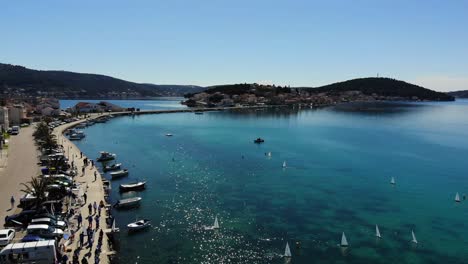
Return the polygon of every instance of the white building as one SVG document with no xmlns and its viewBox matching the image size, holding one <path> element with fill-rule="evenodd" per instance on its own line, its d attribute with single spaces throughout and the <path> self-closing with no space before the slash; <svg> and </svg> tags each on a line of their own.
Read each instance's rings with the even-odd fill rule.
<svg viewBox="0 0 468 264">
<path fill-rule="evenodd" d="M 1 129 L 2 131 L 6 131 L 9 127 L 9 117 L 8 113 L 9 111 L 7 107 L 0 107 L 0 123 Z"/>
<path fill-rule="evenodd" d="M 25 110 L 23 106 L 21 105 L 16 105 L 8 108 L 9 112 L 8 110 L 9 125 L 20 125 L 23 118 L 25 118 Z"/>
</svg>

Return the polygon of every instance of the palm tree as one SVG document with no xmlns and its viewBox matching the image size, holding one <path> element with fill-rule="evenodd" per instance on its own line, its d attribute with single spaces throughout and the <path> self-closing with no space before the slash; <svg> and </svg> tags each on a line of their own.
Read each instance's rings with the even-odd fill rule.
<svg viewBox="0 0 468 264">
<path fill-rule="evenodd" d="M 25 193 L 30 194 L 36 198 L 35 203 L 35 209 L 37 210 L 41 208 L 42 203 L 46 201 L 47 199 L 46 193 L 47 191 L 47 187 L 50 182 L 50 179 L 46 178 L 38 177 L 33 177 L 27 184 L 23 183 L 21 183 L 25 188 L 21 190 L 21 191 Z"/>
</svg>

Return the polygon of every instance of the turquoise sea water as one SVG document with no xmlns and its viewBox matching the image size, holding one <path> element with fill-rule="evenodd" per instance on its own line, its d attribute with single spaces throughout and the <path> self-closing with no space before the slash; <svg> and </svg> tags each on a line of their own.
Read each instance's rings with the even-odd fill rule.
<svg viewBox="0 0 468 264">
<path fill-rule="evenodd" d="M 60 109 L 66 109 L 75 106 L 79 102 L 84 102 L 99 103 L 100 101 L 104 101 L 109 102 L 124 108 L 133 108 L 131 107 L 139 108 L 142 110 L 164 110 L 171 109 L 186 108 L 186 106 L 179 103 L 185 98 L 173 97 L 162 97 L 154 100 L 60 100 Z"/>
<path fill-rule="evenodd" d="M 112 201 L 134 195 L 142 196 L 143 200 L 140 208 L 113 212 L 120 227 L 120 263 L 285 263 L 281 257 L 287 240 L 291 246 L 292 263 L 466 263 L 468 256 L 468 201 L 454 202 L 455 193 L 468 194 L 468 100 L 451 103 L 372 105 L 357 105 L 322 109 L 212 112 L 199 115 L 184 113 L 115 118 L 105 124 L 97 124 L 84 130 L 88 137 L 77 144 L 89 157 L 96 157 L 100 149 L 116 153 L 119 159 L 130 171 L 129 178 L 113 181 Z M 136 234 L 127 234 L 125 226 L 137 216 L 152 219 L 152 229 Z M 118 184 L 144 178 L 148 183 L 145 192 L 118 194 Z M 342 232 L 346 233 L 350 246 L 345 252 L 338 247 Z M 216 215 L 219 219 L 221 228 L 216 231 L 205 231 L 203 226 L 212 224 Z M 412 229 L 420 243 L 416 246 L 410 243 Z M 375 238 L 375 224 L 379 225 L 382 239 Z M 260 145 L 252 143 L 258 136 L 267 141 Z M 392 176 L 396 178 L 396 186 L 389 184 Z M 266 157 L 265 152 L 273 152 L 271 157 Z M 287 161 L 287 168 L 282 168 L 283 161 Z M 172 133 L 174 137 L 166 137 L 165 133 Z"/>
</svg>

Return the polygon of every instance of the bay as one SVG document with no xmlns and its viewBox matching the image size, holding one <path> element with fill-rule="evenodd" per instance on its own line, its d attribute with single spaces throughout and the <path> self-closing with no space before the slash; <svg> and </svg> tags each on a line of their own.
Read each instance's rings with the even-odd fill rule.
<svg viewBox="0 0 468 264">
<path fill-rule="evenodd" d="M 137 195 L 143 198 L 141 206 L 133 210 L 112 212 L 121 228 L 119 253 L 120 263 L 285 263 L 281 256 L 287 241 L 291 245 L 292 263 L 463 263 L 468 257 L 467 202 L 454 203 L 455 193 L 468 194 L 468 100 L 450 103 L 388 104 L 358 104 L 320 109 L 283 109 L 212 112 L 201 115 L 182 113 L 115 118 L 104 124 L 97 124 L 84 130 L 87 137 L 76 144 L 87 156 L 95 158 L 101 150 L 112 151 L 130 172 L 129 178 L 112 181 L 112 201 Z M 127 234 L 125 226 L 137 216 L 152 219 L 153 227 L 146 232 Z M 117 185 L 138 179 L 148 180 L 147 188 L 144 192 L 119 194 Z M 338 247 L 342 232 L 346 233 L 350 247 L 345 252 Z M 212 225 L 215 217 L 219 218 L 220 230 L 207 232 L 202 226 Z M 411 245 L 411 229 L 416 233 L 419 245 Z M 376 240 L 374 231 L 377 223 L 383 238 Z M 254 144 L 253 140 L 258 137 L 266 139 L 264 144 Z M 390 184 L 390 177 L 395 177 L 396 186 Z M 282 169 L 283 160 L 288 166 Z"/>
</svg>

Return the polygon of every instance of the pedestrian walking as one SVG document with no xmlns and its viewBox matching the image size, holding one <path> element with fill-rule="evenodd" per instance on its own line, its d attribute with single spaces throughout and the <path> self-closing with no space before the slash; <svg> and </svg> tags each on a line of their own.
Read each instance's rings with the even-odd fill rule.
<svg viewBox="0 0 468 264">
<path fill-rule="evenodd" d="M 92 229 L 92 226 L 93 218 L 90 214 L 87 218 L 89 224 L 89 228 L 90 226 Z"/>
<path fill-rule="evenodd" d="M 85 193 L 83 195 L 85 205 L 87 202 L 87 194 Z"/>
<path fill-rule="evenodd" d="M 91 166 L 94 167 L 94 160 L 91 160 Z"/>
<path fill-rule="evenodd" d="M 84 177 L 85 171 L 85 167 L 83 165 L 82 170 L 82 174 Z"/>
<path fill-rule="evenodd" d="M 15 200 L 14 196 L 11 196 L 10 202 L 11 204 L 11 209 L 13 209 L 14 208 Z"/>
<path fill-rule="evenodd" d="M 94 171 L 94 181 L 98 180 L 97 179 L 97 171 Z"/>
<path fill-rule="evenodd" d="M 81 151 L 80 153 L 80 158 L 84 157 L 83 156 L 83 153 Z"/>
<path fill-rule="evenodd" d="M 83 247 L 84 239 L 84 231 L 80 233 L 79 238 L 80 247 Z"/>
<path fill-rule="evenodd" d="M 86 256 L 84 256 L 81 261 L 81 264 L 88 264 L 88 260 L 87 260 Z"/>
<path fill-rule="evenodd" d="M 94 214 L 98 213 L 97 212 L 97 205 L 96 201 L 94 201 L 93 206 L 94 210 Z"/>
<path fill-rule="evenodd" d="M 89 215 L 93 214 L 92 213 L 92 205 L 90 202 L 88 206 L 89 211 Z"/>
<path fill-rule="evenodd" d="M 96 230 L 99 230 L 99 222 L 100 218 L 98 214 L 97 216 L 96 214 L 95 221 Z"/>
<path fill-rule="evenodd" d="M 81 213 L 80 212 L 77 218 L 78 224 L 78 228 L 81 227 L 83 218 L 82 217 Z"/>
</svg>

